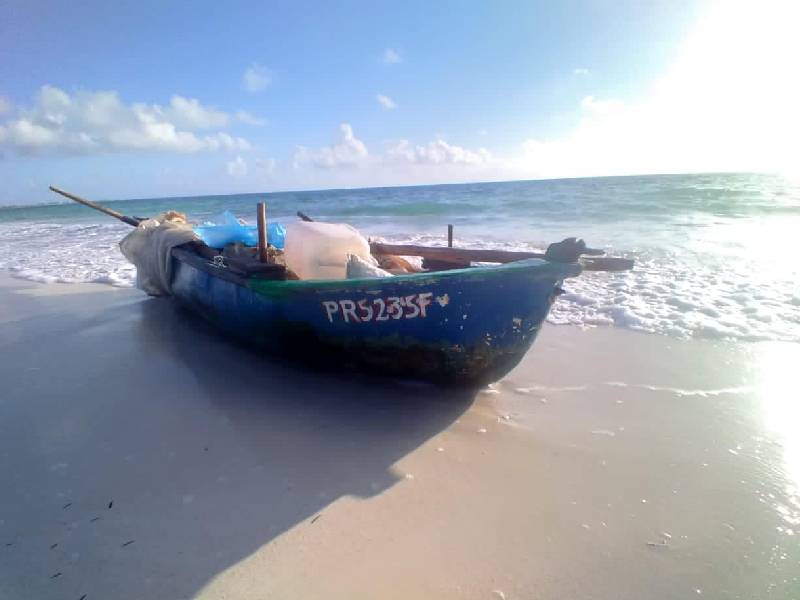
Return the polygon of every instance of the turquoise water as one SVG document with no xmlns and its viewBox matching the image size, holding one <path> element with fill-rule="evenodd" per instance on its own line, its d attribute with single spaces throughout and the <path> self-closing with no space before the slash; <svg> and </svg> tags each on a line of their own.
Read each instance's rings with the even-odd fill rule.
<svg viewBox="0 0 800 600">
<path fill-rule="evenodd" d="M 180 210 L 199 223 L 226 209 L 254 221 L 256 201 L 267 201 L 270 220 L 290 222 L 298 209 L 319 220 L 349 222 L 367 235 L 400 242 L 444 243 L 447 223 L 455 224 L 456 244 L 470 247 L 539 248 L 568 236 L 583 237 L 590 244 L 639 261 L 635 272 L 621 275 L 591 274 L 567 283 L 568 294 L 554 307 L 551 322 L 622 326 L 670 335 L 800 340 L 800 273 L 794 255 L 794 239 L 800 231 L 800 184 L 778 176 L 750 174 L 705 174 L 622 177 L 276 193 L 114 201 L 108 205 L 127 215 L 148 216 L 170 209 Z M 71 202 L 50 205 L 0 208 L 0 265 L 19 277 L 45 281 L 90 281 L 130 286 L 134 274 L 115 247 L 127 226 Z"/>
</svg>

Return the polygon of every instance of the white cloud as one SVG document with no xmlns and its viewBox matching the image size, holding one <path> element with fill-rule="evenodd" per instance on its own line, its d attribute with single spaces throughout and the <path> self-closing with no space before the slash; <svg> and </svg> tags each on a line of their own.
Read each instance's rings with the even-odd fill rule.
<svg viewBox="0 0 800 600">
<path fill-rule="evenodd" d="M 476 166 L 488 164 L 491 160 L 491 155 L 484 147 L 475 151 L 451 144 L 442 139 L 438 139 L 423 145 L 412 145 L 406 140 L 401 140 L 388 148 L 385 157 L 385 161 L 392 162 L 434 165 L 469 165 Z"/>
<path fill-rule="evenodd" d="M 11 101 L 1 96 L 0 97 L 0 115 L 6 114 L 11 112 L 13 108 Z"/>
<path fill-rule="evenodd" d="M 237 155 L 235 159 L 226 163 L 226 170 L 228 175 L 235 178 L 240 178 L 246 176 L 248 172 L 248 166 L 245 160 L 241 156 Z"/>
<path fill-rule="evenodd" d="M 252 63 L 245 71 L 243 75 L 242 82 L 243 88 L 247 91 L 253 93 L 259 92 L 263 90 L 271 83 L 272 79 L 271 72 L 265 67 L 256 63 Z"/>
<path fill-rule="evenodd" d="M 192 131 L 225 126 L 230 118 L 221 111 L 203 106 L 196 100 L 174 95 L 168 107 L 142 103 L 124 104 L 115 91 L 80 91 L 71 95 L 56 87 L 43 85 L 32 107 L 18 109 L 16 117 L 0 125 L 0 142 L 22 153 L 31 154 L 55 153 L 68 154 L 143 151 L 193 152 L 223 150 L 248 150 L 250 145 L 246 140 L 221 132 L 198 136 Z"/>
<path fill-rule="evenodd" d="M 397 108 L 397 104 L 389 97 L 385 95 L 381 94 L 377 94 L 376 99 L 383 108 L 387 110 L 392 110 Z"/>
<path fill-rule="evenodd" d="M 402 58 L 398 52 L 391 48 L 387 48 L 383 54 L 383 63 L 388 65 L 395 64 L 402 62 Z"/>
<path fill-rule="evenodd" d="M 577 68 L 573 69 L 573 74 L 576 75 L 588 75 L 589 73 L 589 69 L 585 68 Z"/>
<path fill-rule="evenodd" d="M 266 125 L 267 121 L 248 112 L 249 111 L 240 110 L 236 112 L 236 118 L 239 122 L 255 126 L 261 126 Z"/>
<path fill-rule="evenodd" d="M 470 167 L 481 169 L 493 165 L 493 159 L 490 153 L 484 148 L 473 150 L 449 143 L 440 138 L 422 145 L 413 145 L 407 139 L 386 144 L 383 153 L 371 154 L 364 142 L 356 137 L 351 126 L 345 123 L 340 126 L 340 138 L 332 145 L 315 149 L 299 146 L 295 154 L 293 163 L 296 170 L 309 167 L 333 173 L 337 171 L 353 173 L 352 167 L 371 167 L 367 169 L 360 169 L 358 173 L 369 173 L 367 177 L 353 174 L 352 182 L 359 181 L 379 182 L 382 175 L 401 182 L 404 174 L 418 178 L 426 173 L 436 179 L 449 176 L 463 177 L 463 169 Z"/>
<path fill-rule="evenodd" d="M 365 144 L 354 135 L 351 125 L 343 122 L 340 126 L 340 135 L 338 140 L 335 144 L 315 149 L 311 149 L 301 146 L 297 148 L 294 157 L 294 167 L 299 168 L 308 164 L 316 167 L 330 169 L 338 167 L 354 167 L 364 164 L 369 157 L 369 153 Z"/>
<path fill-rule="evenodd" d="M 176 95 L 171 98 L 170 106 L 167 115 L 176 126 L 188 129 L 202 129 L 223 128 L 227 126 L 230 120 L 227 114 L 213 108 L 202 106 L 197 99 L 189 99 Z"/>
</svg>

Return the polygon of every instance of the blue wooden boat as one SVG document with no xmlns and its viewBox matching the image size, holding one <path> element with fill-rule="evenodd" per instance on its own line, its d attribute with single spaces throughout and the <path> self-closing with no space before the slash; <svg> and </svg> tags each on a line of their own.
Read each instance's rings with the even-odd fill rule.
<svg viewBox="0 0 800 600">
<path fill-rule="evenodd" d="M 172 294 L 183 305 L 213 323 L 218 329 L 273 353 L 340 366 L 353 367 L 387 375 L 460 385 L 480 385 L 499 380 L 519 362 L 535 340 L 564 279 L 580 275 L 581 267 L 576 263 L 557 263 L 534 258 L 496 266 L 421 273 L 386 278 L 298 281 L 276 280 L 245 277 L 190 250 L 176 247 L 172 250 L 173 262 Z"/>
<path fill-rule="evenodd" d="M 235 260 L 197 241 L 171 248 L 171 293 L 178 302 L 214 324 L 220 330 L 274 354 L 318 362 L 330 367 L 356 367 L 374 373 L 454 385 L 481 385 L 498 380 L 516 366 L 533 343 L 565 279 L 579 275 L 583 269 L 608 271 L 629 270 L 634 261 L 616 257 L 583 258 L 603 253 L 587 248 L 583 241 L 571 238 L 550 246 L 545 254 L 498 251 L 371 244 L 373 255 L 418 255 L 437 263 L 440 270 L 382 278 L 335 280 L 287 280 L 285 267 L 262 262 L 238 268 Z M 51 190 L 136 227 L 142 218 L 128 216 L 51 186 Z M 505 263 L 498 266 L 452 268 L 480 261 Z M 260 251 L 266 250 L 266 234 L 261 227 Z M 283 270 L 276 279 L 275 269 Z"/>
</svg>

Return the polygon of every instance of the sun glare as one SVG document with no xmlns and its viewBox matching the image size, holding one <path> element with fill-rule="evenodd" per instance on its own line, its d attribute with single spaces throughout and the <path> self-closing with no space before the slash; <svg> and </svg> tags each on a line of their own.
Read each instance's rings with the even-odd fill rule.
<svg viewBox="0 0 800 600">
<path fill-rule="evenodd" d="M 671 66 L 654 78 L 648 93 L 634 103 L 589 96 L 582 101 L 580 121 L 573 131 L 560 138 L 548 140 L 528 140 L 523 147 L 522 166 L 545 176 L 569 176 L 705 171 L 778 172 L 800 177 L 800 119 L 796 108 L 800 105 L 800 83 L 795 62 L 800 53 L 800 36 L 796 35 L 796 25 L 800 20 L 800 3 L 764 3 L 720 2 L 710 6 L 678 48 Z"/>
<path fill-rule="evenodd" d="M 800 360 L 800 344 L 793 343 L 771 342 L 758 345 L 754 350 L 758 373 L 758 392 L 766 426 L 778 436 L 784 454 L 784 472 L 792 488 L 791 492 L 795 496 L 800 493 L 800 405 L 797 392 L 796 373 Z"/>
</svg>

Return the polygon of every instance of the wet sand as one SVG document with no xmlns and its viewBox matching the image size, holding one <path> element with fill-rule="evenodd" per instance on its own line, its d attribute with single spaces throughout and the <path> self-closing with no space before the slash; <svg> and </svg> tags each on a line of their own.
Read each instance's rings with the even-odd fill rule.
<svg viewBox="0 0 800 600">
<path fill-rule="evenodd" d="M 159 598 L 507 598 L 800 598 L 800 413 L 795 386 L 800 345 L 771 343 L 733 344 L 673 339 L 618 330 L 547 327 L 521 365 L 491 389 L 471 393 L 349 375 L 321 374 L 263 359 L 225 340 L 165 300 L 146 298 L 137 291 L 89 285 L 41 285 L 0 277 L 0 598 Z"/>
</svg>

